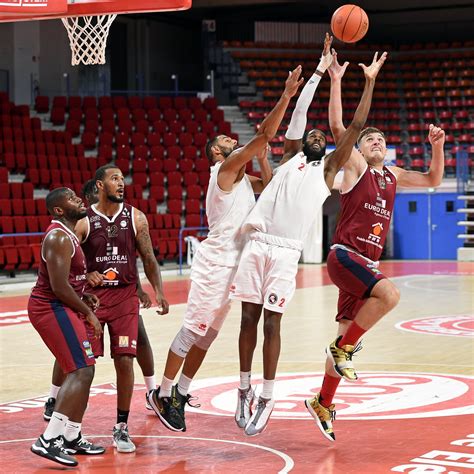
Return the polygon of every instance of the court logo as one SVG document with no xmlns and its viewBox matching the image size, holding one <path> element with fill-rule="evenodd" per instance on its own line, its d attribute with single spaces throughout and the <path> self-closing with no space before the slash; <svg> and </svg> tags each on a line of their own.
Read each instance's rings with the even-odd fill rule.
<svg viewBox="0 0 474 474">
<path fill-rule="evenodd" d="M 359 379 L 356 384 L 342 381 L 334 399 L 339 419 L 356 420 L 405 419 L 462 415 L 473 413 L 472 402 L 474 395 L 474 377 L 423 373 L 406 373 L 400 372 L 392 373 L 364 372 L 359 374 Z M 272 418 L 289 419 L 310 419 L 304 404 L 305 399 L 313 397 L 320 391 L 324 374 L 316 373 L 295 373 L 293 374 L 282 374 L 277 377 L 274 390 L 276 402 Z M 195 412 L 221 416 L 234 416 L 236 393 L 239 377 L 220 377 L 193 382 L 193 395 L 198 397 L 202 407 L 187 409 Z M 252 376 L 252 384 L 259 394 L 262 389 L 263 377 Z"/>
<path fill-rule="evenodd" d="M 468 337 L 474 337 L 474 315 L 443 315 L 441 316 L 420 318 L 401 322 L 395 325 L 397 328 L 406 331 L 434 335 Z"/>
<path fill-rule="evenodd" d="M 268 297 L 268 303 L 274 305 L 278 301 L 278 297 L 275 293 L 271 293 Z"/>
</svg>

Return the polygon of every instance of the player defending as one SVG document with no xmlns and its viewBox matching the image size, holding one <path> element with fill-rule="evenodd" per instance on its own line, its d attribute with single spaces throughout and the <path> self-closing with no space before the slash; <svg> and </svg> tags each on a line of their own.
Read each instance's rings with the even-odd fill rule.
<svg viewBox="0 0 474 474">
<path fill-rule="evenodd" d="M 31 447 L 31 452 L 50 460 L 68 466 L 76 466 L 79 462 L 70 454 L 101 454 L 106 450 L 102 447 L 93 445 L 81 435 L 81 423 L 87 405 L 91 383 L 93 379 L 95 360 L 87 334 L 86 323 L 92 325 L 95 337 L 100 337 L 103 330 L 93 310 L 100 303 L 97 297 L 83 292 L 86 281 L 86 267 L 85 258 L 78 240 L 73 231 L 77 221 L 86 215 L 86 210 L 80 198 L 69 188 L 56 188 L 46 196 L 46 204 L 49 212 L 54 218 L 47 230 L 41 246 L 41 260 L 38 273 L 38 278 L 28 302 L 28 313 L 31 323 L 56 358 L 62 370 L 67 376 L 58 394 L 56 406 L 46 430 Z"/>
<path fill-rule="evenodd" d="M 137 361 L 142 371 L 146 387 L 146 409 L 152 410 L 148 402 L 148 395 L 156 386 L 156 381 L 154 373 L 154 362 L 153 353 L 145 328 L 142 316 L 139 314 L 137 345 Z M 53 411 L 54 411 L 57 395 L 65 377 L 65 376 L 56 360 L 53 367 L 52 382 L 49 397 L 44 407 L 43 417 L 47 422 L 51 417 Z M 86 182 L 82 189 L 82 193 L 89 206 L 98 203 L 98 192 L 95 180 L 91 179 Z M 150 296 L 143 290 L 139 278 L 137 281 L 137 295 L 143 308 L 147 309 L 151 307 L 152 303 Z M 96 272 L 92 272 L 87 275 L 88 283 L 92 286 L 102 285 L 105 276 Z"/>
<path fill-rule="evenodd" d="M 97 316 L 102 325 L 108 325 L 112 355 L 117 375 L 117 422 L 113 430 L 114 445 L 118 452 L 132 452 L 136 449 L 128 433 L 128 420 L 134 382 L 133 361 L 137 351 L 137 340 L 139 304 L 137 294 L 137 286 L 138 276 L 136 262 L 136 250 L 140 255 L 143 262 L 145 273 L 154 290 L 159 309 L 158 314 L 167 314 L 168 304 L 163 294 L 160 270 L 153 252 L 147 220 L 143 213 L 128 204 L 124 203 L 124 178 L 122 173 L 115 165 L 106 165 L 97 169 L 95 177 L 99 195 L 99 201 L 87 210 L 87 217 L 78 222 L 76 231 L 87 259 L 87 270 L 103 275 L 103 285 L 94 287 L 89 290 L 100 298 L 101 305 L 97 312 Z M 92 343 L 95 357 L 104 355 L 103 336 L 99 341 Z"/>
<path fill-rule="evenodd" d="M 244 223 L 244 230 L 249 231 L 249 240 L 244 248 L 231 293 L 232 298 L 242 301 L 242 314 L 239 346 L 241 378 L 235 419 L 239 427 L 244 428 L 247 435 L 257 435 L 265 429 L 274 406 L 273 388 L 280 350 L 280 320 L 295 291 L 295 279 L 304 241 L 312 225 L 315 210 L 319 209 L 330 193 L 336 174 L 348 159 L 368 116 L 376 77 L 386 57 L 386 52 L 377 61 L 377 52 L 371 65 L 367 67 L 361 64 L 366 80 L 364 91 L 352 122 L 342 137 L 335 151 L 325 156 L 320 155 L 326 138 L 321 139 L 321 132 L 310 133 L 306 140 L 303 152 L 294 153 L 300 149 L 306 124 L 306 112 L 320 78 L 332 60 L 329 50 L 331 40 L 327 35 L 322 58 L 315 73 L 302 93 L 291 119 L 285 141 L 285 152 L 280 167 L 275 170 L 273 178 Z M 263 306 L 264 312 L 264 331 L 263 360 L 264 374 L 263 389 L 253 414 L 252 407 L 254 392 L 250 383 L 251 366 L 257 339 L 257 328 Z"/>
<path fill-rule="evenodd" d="M 288 76 L 283 94 L 277 104 L 262 123 L 255 137 L 245 146 L 237 148 L 237 141 L 221 134 L 209 142 L 206 148 L 207 156 L 213 165 L 206 200 L 206 208 L 210 230 L 207 239 L 202 242 L 193 262 L 191 276 L 191 286 L 183 325 L 170 346 L 162 383 L 149 401 L 160 419 L 166 427 L 174 431 L 185 431 L 184 405 L 189 401 L 188 389 L 210 346 L 216 337 L 230 308 L 229 291 L 238 263 L 243 244 L 239 229 L 255 203 L 254 193 L 260 193 L 271 178 L 271 169 L 266 157 L 266 148 L 269 141 L 275 136 L 288 105 L 301 83 L 301 67 L 299 66 Z M 257 153 L 260 162 L 263 180 L 245 175 L 245 166 Z M 184 360 L 185 364 L 177 386 L 173 386 L 173 382 Z"/>
<path fill-rule="evenodd" d="M 432 159 L 429 171 L 425 173 L 404 170 L 398 167 L 384 165 L 386 146 L 384 134 L 372 126 L 363 130 L 358 139 L 358 149 L 353 149 L 350 160 L 344 165 L 344 175 L 341 188 L 341 213 L 334 239 L 334 243 L 328 256 L 327 267 L 331 279 L 339 289 L 338 310 L 336 318 L 338 325 L 337 338 L 327 348 L 326 372 L 320 393 L 305 402 L 323 435 L 331 441 L 335 440 L 332 424 L 335 414 L 333 399 L 342 376 L 350 382 L 358 379 L 351 360 L 359 339 L 386 314 L 396 306 L 399 300 L 399 289 L 378 270 L 378 261 L 381 255 L 390 224 L 397 185 L 404 187 L 434 187 L 441 183 L 444 170 L 444 131 L 430 124 L 428 138 L 432 146 Z M 331 90 L 329 108 L 330 127 L 337 146 L 343 141 L 346 131 L 342 120 L 341 81 L 348 63 L 338 64 L 336 53 L 333 49 L 333 62 L 329 70 L 331 78 Z"/>
</svg>

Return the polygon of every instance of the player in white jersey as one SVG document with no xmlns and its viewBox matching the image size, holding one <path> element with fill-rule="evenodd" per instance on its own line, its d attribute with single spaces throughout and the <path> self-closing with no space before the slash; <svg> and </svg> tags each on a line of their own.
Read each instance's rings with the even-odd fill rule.
<svg viewBox="0 0 474 474">
<path fill-rule="evenodd" d="M 323 134 L 315 129 L 310 132 L 303 143 L 303 138 L 306 125 L 306 113 L 320 79 L 331 63 L 330 46 L 332 38 L 327 35 L 323 55 L 314 75 L 303 90 L 298 101 L 285 137 L 285 151 L 282 162 L 243 225 L 243 231 L 248 232 L 249 239 L 244 248 L 236 275 L 231 290 L 231 299 L 242 300 L 242 315 L 239 342 L 240 366 L 240 382 L 235 420 L 248 436 L 257 435 L 265 429 L 274 406 L 273 388 L 280 350 L 280 323 L 282 315 L 295 292 L 295 279 L 304 241 L 315 218 L 315 213 L 330 194 L 336 174 L 348 159 L 368 116 L 376 77 L 386 57 L 385 52 L 377 62 L 377 52 L 370 67 L 362 65 L 366 80 L 364 91 L 352 122 L 341 139 L 335 151 L 323 157 L 326 142 Z M 257 338 L 257 329 L 262 309 L 264 309 L 263 388 L 254 411 L 253 408 L 254 391 L 250 383 L 250 371 Z"/>
<path fill-rule="evenodd" d="M 193 261 L 191 273 L 191 286 L 183 325 L 170 346 L 162 383 L 149 399 L 152 408 L 165 426 L 174 431 L 186 431 L 184 408 L 190 397 L 188 392 L 191 381 L 199 368 L 211 344 L 216 337 L 230 308 L 229 289 L 236 270 L 243 244 L 240 227 L 255 203 L 255 194 L 261 193 L 273 174 L 266 158 L 266 147 L 277 131 L 291 98 L 295 95 L 300 84 L 301 67 L 299 65 L 294 71 L 290 72 L 281 98 L 262 123 L 256 135 L 243 147 L 237 149 L 237 141 L 221 134 L 208 143 L 206 150 L 209 160 L 213 163 L 206 201 L 206 209 L 209 225 L 208 238 L 202 242 Z M 245 165 L 258 154 L 262 172 L 262 180 L 245 174 Z M 177 385 L 173 386 L 173 382 L 184 360 L 185 364 Z"/>
</svg>

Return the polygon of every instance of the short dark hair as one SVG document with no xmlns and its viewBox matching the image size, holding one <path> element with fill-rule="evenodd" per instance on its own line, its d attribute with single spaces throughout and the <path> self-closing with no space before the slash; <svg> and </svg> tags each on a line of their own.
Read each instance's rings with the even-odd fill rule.
<svg viewBox="0 0 474 474">
<path fill-rule="evenodd" d="M 86 181 L 83 186 L 82 189 L 82 195 L 86 198 L 91 195 L 97 193 L 96 180 L 92 179 Z"/>
<path fill-rule="evenodd" d="M 50 214 L 54 216 L 54 207 L 59 206 L 59 204 L 64 198 L 67 194 L 71 192 L 70 188 L 64 187 L 59 187 L 61 188 L 56 188 L 49 192 L 46 198 L 46 206 Z"/>
<path fill-rule="evenodd" d="M 219 135 L 217 135 L 215 136 L 207 142 L 205 149 L 205 152 L 207 157 L 210 162 L 212 162 L 214 157 L 212 151 L 212 147 L 216 145 L 219 137 L 221 136 Z"/>
<path fill-rule="evenodd" d="M 100 167 L 96 170 L 95 175 L 94 181 L 103 181 L 105 177 L 106 171 L 110 169 L 120 169 L 119 167 L 113 164 L 107 164 Z"/>
<path fill-rule="evenodd" d="M 378 133 L 382 135 L 385 140 L 385 136 L 383 132 L 379 129 L 375 127 L 366 127 L 368 128 L 363 129 L 360 134 L 357 140 L 357 145 L 359 145 L 361 140 L 367 135 L 373 133 Z"/>
</svg>

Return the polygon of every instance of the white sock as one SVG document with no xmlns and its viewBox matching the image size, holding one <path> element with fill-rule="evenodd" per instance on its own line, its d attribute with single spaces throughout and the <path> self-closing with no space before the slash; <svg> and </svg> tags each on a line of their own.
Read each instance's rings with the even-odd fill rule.
<svg viewBox="0 0 474 474">
<path fill-rule="evenodd" d="M 72 441 L 78 438 L 79 434 L 81 430 L 81 423 L 77 423 L 70 420 L 66 421 L 64 436 L 67 441 Z"/>
<path fill-rule="evenodd" d="M 251 373 L 250 371 L 246 372 L 242 372 L 241 370 L 240 375 L 240 389 L 245 390 L 249 388 L 250 387 Z"/>
<path fill-rule="evenodd" d="M 50 388 L 49 398 L 53 398 L 56 399 L 57 397 L 57 395 L 61 387 L 56 385 L 52 384 Z"/>
<path fill-rule="evenodd" d="M 263 398 L 268 400 L 272 398 L 273 394 L 274 380 L 269 380 L 263 379 L 263 389 L 261 394 L 259 395 Z"/>
<path fill-rule="evenodd" d="M 171 391 L 173 383 L 173 380 L 169 379 L 164 376 L 163 377 L 160 387 L 159 394 L 159 398 L 170 397 L 171 395 Z"/>
<path fill-rule="evenodd" d="M 180 394 L 184 396 L 188 394 L 189 388 L 192 381 L 192 378 L 190 378 L 181 373 L 180 377 L 178 381 L 178 390 Z"/>
<path fill-rule="evenodd" d="M 155 375 L 151 375 L 153 376 L 144 376 L 144 380 L 146 387 L 147 394 L 149 391 L 156 389 L 156 380 Z"/>
<path fill-rule="evenodd" d="M 46 429 L 43 434 L 44 439 L 52 439 L 64 434 L 66 422 L 69 420 L 67 416 L 57 412 L 53 412 L 50 420 Z"/>
</svg>

